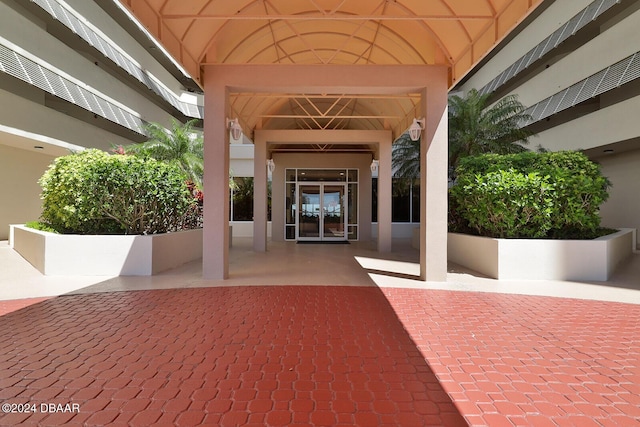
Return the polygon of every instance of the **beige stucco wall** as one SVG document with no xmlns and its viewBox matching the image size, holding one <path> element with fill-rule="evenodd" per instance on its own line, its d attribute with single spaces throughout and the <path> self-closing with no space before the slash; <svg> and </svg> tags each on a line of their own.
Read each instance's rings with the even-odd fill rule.
<svg viewBox="0 0 640 427">
<path fill-rule="evenodd" d="M 637 112 L 640 108 L 640 97 L 635 97 L 586 115 L 561 125 L 549 129 L 536 135 L 530 139 L 531 149 L 540 145 L 553 151 L 562 150 L 586 150 L 631 139 L 640 136 L 640 131 L 638 127 L 638 116 Z"/>
<path fill-rule="evenodd" d="M 285 168 L 310 168 L 323 169 L 351 168 L 359 169 L 359 210 L 358 215 L 360 240 L 371 240 L 371 175 L 370 166 L 372 158 L 370 154 L 350 154 L 330 153 L 320 154 L 274 153 L 273 158 L 277 168 L 273 171 L 272 198 L 272 241 L 284 241 L 284 215 L 285 203 L 284 199 L 285 185 Z"/>
<path fill-rule="evenodd" d="M 614 228 L 624 227 L 640 229 L 640 150 L 606 156 L 596 159 L 602 166 L 603 174 L 609 178 L 612 183 L 609 193 L 610 197 L 601 207 L 602 225 Z"/>
<path fill-rule="evenodd" d="M 8 240 L 9 225 L 38 219 L 41 213 L 40 187 L 37 182 L 52 161 L 54 157 L 46 155 L 2 145 L 0 140 L 0 240 Z"/>
<path fill-rule="evenodd" d="M 18 133 L 25 132 L 48 138 L 52 138 L 59 141 L 81 147 L 98 148 L 104 150 L 110 150 L 114 145 L 129 144 L 133 141 L 62 113 L 26 98 L 0 89 L 0 125 L 8 127 Z M 54 142 L 49 143 L 44 140 L 40 139 L 27 147 L 38 145 L 45 146 L 45 150 L 53 149 L 56 155 L 63 155 L 69 153 L 66 148 L 58 149 Z M 0 144 L 14 144 L 13 140 L 1 139 Z"/>
</svg>

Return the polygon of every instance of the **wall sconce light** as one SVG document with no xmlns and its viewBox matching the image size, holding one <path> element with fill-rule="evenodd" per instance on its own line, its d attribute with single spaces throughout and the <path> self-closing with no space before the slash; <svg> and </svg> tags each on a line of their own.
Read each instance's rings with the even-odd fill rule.
<svg viewBox="0 0 640 427">
<path fill-rule="evenodd" d="M 269 173 L 273 173 L 275 169 L 275 163 L 273 159 L 269 159 L 265 162 L 267 163 L 267 168 L 269 172 Z"/>
<path fill-rule="evenodd" d="M 227 128 L 230 130 L 232 138 L 235 140 L 239 140 L 242 136 L 243 132 L 242 128 L 239 123 L 237 118 L 233 119 L 228 119 L 227 117 Z"/>
<path fill-rule="evenodd" d="M 370 167 L 372 173 L 376 173 L 378 171 L 379 165 L 379 160 L 374 160 L 376 159 L 372 160 Z"/>
<path fill-rule="evenodd" d="M 408 131 L 410 138 L 413 141 L 417 141 L 420 139 L 421 133 L 425 128 L 425 119 L 416 119 L 414 118 L 412 123 L 409 128 Z"/>
</svg>

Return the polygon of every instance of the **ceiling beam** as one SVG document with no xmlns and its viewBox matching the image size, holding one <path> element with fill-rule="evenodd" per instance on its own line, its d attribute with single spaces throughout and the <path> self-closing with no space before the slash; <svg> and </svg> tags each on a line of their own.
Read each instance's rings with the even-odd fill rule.
<svg viewBox="0 0 640 427">
<path fill-rule="evenodd" d="M 450 21 L 491 20 L 495 18 L 490 15 L 457 15 L 453 16 L 439 15 L 358 15 L 336 14 L 304 14 L 300 15 L 274 14 L 257 15 L 249 14 L 166 14 L 161 17 L 167 20 L 193 19 L 204 20 L 270 20 L 305 21 L 309 20 L 346 21 Z"/>
<path fill-rule="evenodd" d="M 232 92 L 228 95 L 232 98 L 241 98 L 245 97 L 252 98 L 296 98 L 308 100 L 309 99 L 325 99 L 330 100 L 337 98 L 347 100 L 361 99 L 388 100 L 396 100 L 409 99 L 420 100 L 420 94 L 412 93 L 397 95 L 368 95 L 364 94 L 360 95 L 348 94 L 314 94 L 306 93 L 302 94 L 284 93 L 269 93 L 259 92 L 255 93 L 239 92 Z"/>
<path fill-rule="evenodd" d="M 404 118 L 403 116 L 393 115 L 339 115 L 341 114 L 333 115 L 322 115 L 300 114 L 277 114 L 273 115 L 265 114 L 260 114 L 253 117 L 268 118 L 273 118 L 292 119 L 299 118 L 322 119 L 342 118 L 347 119 L 399 119 Z"/>
</svg>

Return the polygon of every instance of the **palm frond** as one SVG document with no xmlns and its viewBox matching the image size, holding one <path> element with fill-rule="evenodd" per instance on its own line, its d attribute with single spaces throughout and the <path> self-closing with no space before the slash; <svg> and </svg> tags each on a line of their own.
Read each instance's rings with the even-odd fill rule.
<svg viewBox="0 0 640 427">
<path fill-rule="evenodd" d="M 137 155 L 146 156 L 162 161 L 175 162 L 198 187 L 202 188 L 202 182 L 204 166 L 203 148 L 204 144 L 201 136 L 196 136 L 193 128 L 196 120 L 190 120 L 183 124 L 174 119 L 170 131 L 156 123 L 150 123 L 145 126 L 145 132 L 149 140 L 145 142 L 131 146 L 128 151 Z"/>
</svg>

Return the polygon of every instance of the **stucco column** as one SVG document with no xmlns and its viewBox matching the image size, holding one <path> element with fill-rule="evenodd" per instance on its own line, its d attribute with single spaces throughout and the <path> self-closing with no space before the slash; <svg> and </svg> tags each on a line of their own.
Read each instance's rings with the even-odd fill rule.
<svg viewBox="0 0 640 427">
<path fill-rule="evenodd" d="M 390 252 L 392 241 L 392 169 L 391 140 L 387 141 L 380 141 L 379 146 L 378 188 L 378 249 L 379 252 Z"/>
<path fill-rule="evenodd" d="M 223 84 L 215 81 L 212 71 L 208 74 L 209 68 L 205 68 L 205 91 L 204 144 L 204 195 L 203 258 L 203 278 L 208 279 L 228 279 L 229 259 L 229 133 L 226 126 L 226 116 L 227 90 Z"/>
<path fill-rule="evenodd" d="M 267 170 L 266 166 L 267 154 L 267 145 L 265 140 L 258 137 L 254 142 L 254 195 L 253 218 L 253 245 L 254 251 L 261 252 L 266 252 L 267 230 Z"/>
<path fill-rule="evenodd" d="M 420 181 L 421 201 L 420 246 L 420 279 L 426 281 L 446 281 L 447 273 L 447 229 L 448 199 L 447 195 L 448 145 L 447 77 L 443 74 L 440 79 L 434 79 L 427 90 L 422 90 L 422 111 L 426 111 L 426 127 L 421 139 Z"/>
</svg>

